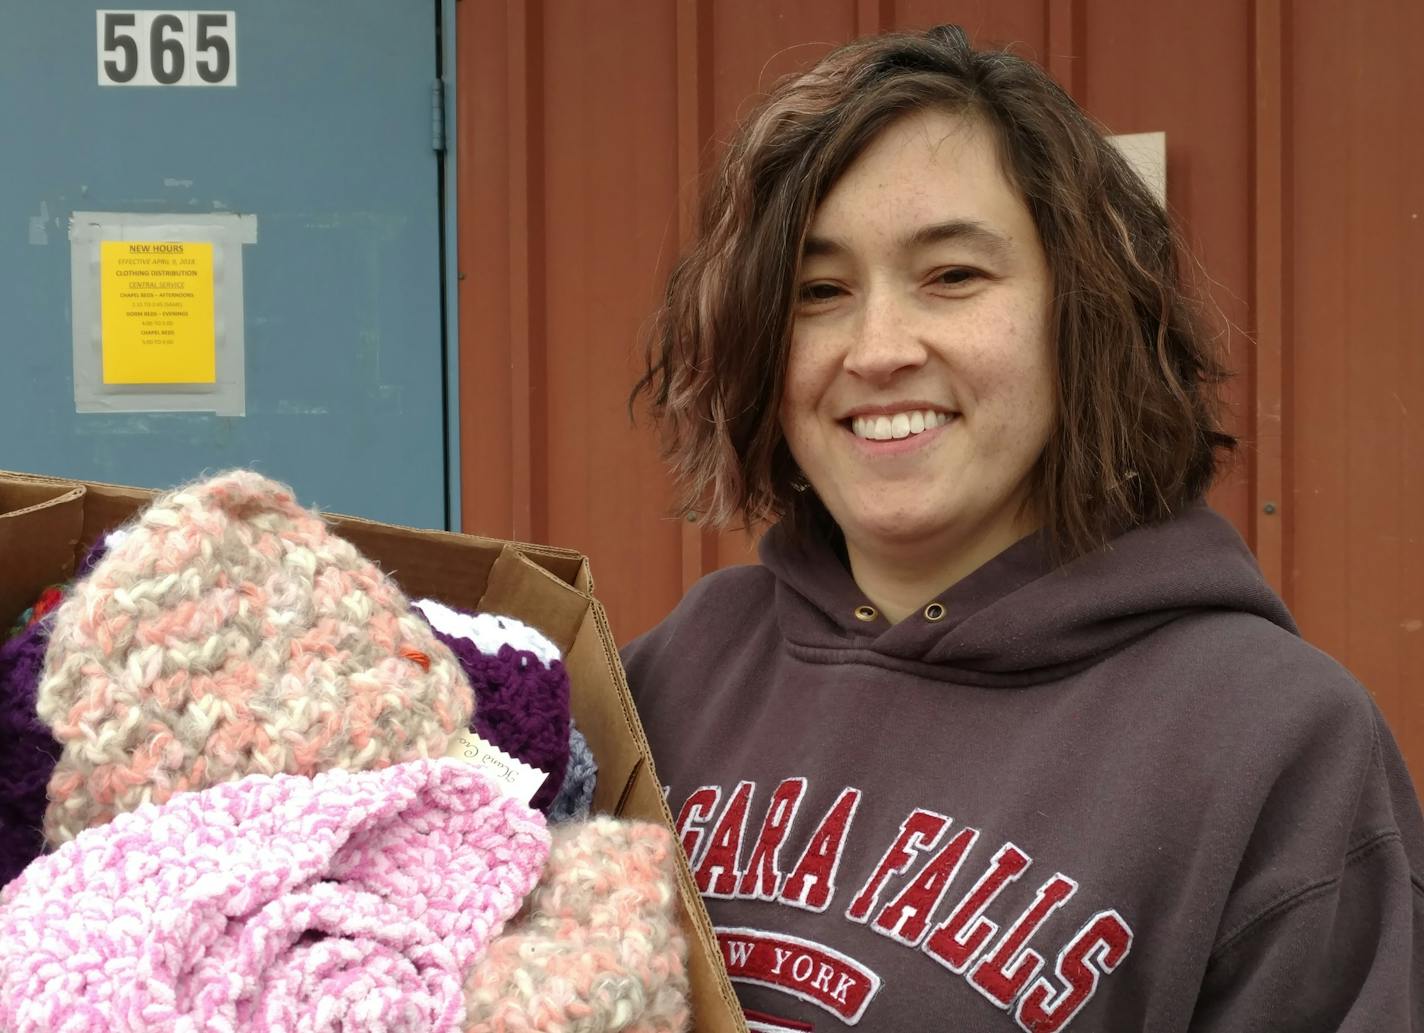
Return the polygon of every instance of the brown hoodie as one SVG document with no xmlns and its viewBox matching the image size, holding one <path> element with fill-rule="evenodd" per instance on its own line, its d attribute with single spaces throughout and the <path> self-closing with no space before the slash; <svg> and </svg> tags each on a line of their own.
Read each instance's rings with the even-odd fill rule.
<svg viewBox="0 0 1424 1033">
<path fill-rule="evenodd" d="M 762 544 L 763 566 L 726 569 L 701 581 L 665 622 L 624 649 L 624 660 L 657 766 L 753 1029 L 1073 1033 L 1301 1031 L 1424 1032 L 1424 820 L 1395 743 L 1367 692 L 1331 659 L 1304 643 L 1231 526 L 1202 506 L 1171 522 L 1126 533 L 1106 549 L 1051 571 L 1038 536 L 1023 540 L 936 599 L 943 606 L 891 626 L 855 614 L 866 603 L 831 543 L 817 538 L 796 547 L 775 529 Z"/>
</svg>

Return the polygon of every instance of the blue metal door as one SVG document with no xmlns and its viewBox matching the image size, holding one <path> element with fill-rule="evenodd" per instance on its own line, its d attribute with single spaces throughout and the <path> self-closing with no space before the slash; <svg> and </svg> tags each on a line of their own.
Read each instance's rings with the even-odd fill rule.
<svg viewBox="0 0 1424 1033">
<path fill-rule="evenodd" d="M 432 91 L 437 75 L 437 0 L 230 0 L 234 86 L 101 86 L 102 6 L 0 0 L 0 442 L 0 467 L 161 488 L 225 466 L 252 466 L 295 484 L 301 498 L 323 508 L 433 528 L 447 523 L 447 483 L 439 165 L 432 125 Z M 75 402 L 69 222 L 75 212 L 255 215 L 256 242 L 242 247 L 245 415 L 198 412 L 80 413 Z M 211 50 L 202 67 L 216 76 L 224 56 Z M 129 62 L 125 43 L 113 52 L 118 65 Z M 173 72 L 173 56 L 156 70 Z"/>
</svg>

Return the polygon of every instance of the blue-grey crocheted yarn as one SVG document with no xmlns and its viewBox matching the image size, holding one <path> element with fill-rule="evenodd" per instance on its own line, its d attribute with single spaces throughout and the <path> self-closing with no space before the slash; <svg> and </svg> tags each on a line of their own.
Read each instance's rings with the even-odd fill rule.
<svg viewBox="0 0 1424 1033">
<path fill-rule="evenodd" d="M 591 750 L 584 736 L 570 722 L 570 752 L 564 780 L 559 792 L 546 813 L 548 821 L 552 824 L 586 819 L 589 815 L 597 779 L 597 766 Z"/>
</svg>

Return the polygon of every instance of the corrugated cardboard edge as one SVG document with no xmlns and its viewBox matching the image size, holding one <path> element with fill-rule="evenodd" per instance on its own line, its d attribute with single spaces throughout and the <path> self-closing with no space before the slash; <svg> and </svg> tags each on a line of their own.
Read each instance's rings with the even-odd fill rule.
<svg viewBox="0 0 1424 1033">
<path fill-rule="evenodd" d="M 557 609 L 541 604 L 539 630 L 552 640 L 563 655 L 567 656 L 574 645 L 592 599 L 546 568 L 533 561 L 512 544 L 503 548 L 490 569 L 486 582 L 486 588 L 477 608 L 481 611 L 514 615 L 528 613 L 535 605 L 534 596 L 538 595 L 543 604 L 557 598 Z M 557 586 L 557 595 L 536 591 L 536 587 Z"/>
<path fill-rule="evenodd" d="M 419 549 L 405 552 L 406 543 L 457 544 L 471 560 L 478 553 L 482 577 L 470 578 L 463 591 L 478 598 L 461 599 L 459 586 L 451 593 L 448 568 L 440 568 L 443 600 L 451 605 L 528 613 L 528 577 L 547 578 L 565 600 L 540 628 L 561 647 L 571 667 L 598 661 L 584 652 L 600 653 L 607 684 L 612 686 L 618 707 L 600 710 L 603 728 L 591 721 L 585 731 L 591 744 L 601 743 L 600 768 L 612 777 L 599 780 L 595 805 L 603 812 L 674 826 L 618 656 L 616 644 L 601 604 L 592 597 L 593 580 L 586 558 L 572 550 L 385 524 L 360 518 L 323 513 L 334 530 L 367 553 L 389 557 L 393 532 L 402 538 L 400 551 L 416 569 L 389 569 L 416 595 L 437 573 L 419 569 Z M 66 580 L 73 572 L 76 557 L 102 534 L 133 519 L 159 492 L 147 489 L 0 470 L 0 482 L 54 488 L 53 497 L 31 496 L 30 504 L 0 515 L 0 556 L 35 555 L 41 568 L 6 581 L 18 587 Z M 696 1029 L 708 1033 L 748 1033 L 742 1011 L 720 959 L 720 948 L 683 852 L 676 849 L 683 926 L 701 949 L 689 952 L 692 1007 L 699 1020 Z M 4 549 L 5 542 L 53 542 L 53 548 Z M 383 544 L 375 551 L 362 543 L 377 537 Z M 15 604 L 16 614 L 33 599 Z M 46 534 L 33 533 L 42 522 Z"/>
<path fill-rule="evenodd" d="M 373 521 L 366 518 L 323 512 L 324 517 L 343 535 L 359 545 L 358 540 L 365 529 L 386 529 L 394 527 L 421 538 L 442 539 L 456 538 L 481 543 L 496 549 L 506 546 L 510 546 L 562 581 L 587 594 L 591 594 L 592 581 L 588 574 L 586 558 L 577 551 L 563 548 L 440 530 L 419 529 Z"/>
<path fill-rule="evenodd" d="M 0 634 L 9 626 L 8 622 L 35 601 L 32 586 L 58 584 L 67 581 L 74 571 L 77 545 L 82 534 L 84 485 L 23 482 L 22 487 L 34 487 L 36 492 L 0 491 L 0 615 L 5 622 Z M 35 533 L 40 526 L 46 529 L 45 535 Z"/>
<path fill-rule="evenodd" d="M 483 536 L 438 530 L 419 529 L 332 512 L 318 511 L 339 532 L 355 541 L 366 531 L 395 528 L 420 538 L 473 540 L 495 550 L 510 545 L 559 578 L 585 594 L 592 595 L 593 581 L 584 555 L 575 550 L 540 544 L 489 538 Z M 126 523 L 162 491 L 94 481 L 17 471 L 0 470 L 0 478 L 39 485 L 57 485 L 66 489 L 87 488 L 101 505 L 94 521 L 86 521 L 85 546 L 102 532 Z"/>
<path fill-rule="evenodd" d="M 662 822 L 667 828 L 675 828 L 652 758 L 648 742 L 635 708 L 613 635 L 602 605 L 593 598 L 588 615 L 595 623 L 604 656 L 613 659 L 608 668 L 608 675 L 615 688 L 629 739 L 636 745 L 640 758 L 628 778 L 613 812 L 619 816 Z M 723 965 L 716 963 L 721 957 L 721 950 L 684 853 L 679 849 L 674 852 L 678 863 L 678 879 L 683 903 L 684 921 L 703 946 L 703 951 L 691 953 L 690 975 L 694 1010 L 706 1014 L 724 1014 L 730 1016 L 734 1033 L 748 1033 L 741 1006 Z M 721 1008 L 698 1007 L 698 1002 L 708 995 L 714 996 Z"/>
</svg>

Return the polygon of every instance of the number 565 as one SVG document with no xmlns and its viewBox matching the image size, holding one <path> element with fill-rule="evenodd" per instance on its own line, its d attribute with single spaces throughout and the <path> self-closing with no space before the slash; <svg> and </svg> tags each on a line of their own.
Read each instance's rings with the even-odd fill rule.
<svg viewBox="0 0 1424 1033">
<path fill-rule="evenodd" d="M 98 48 L 98 81 L 100 85 L 236 85 L 236 33 L 234 12 L 152 11 L 125 11 L 101 10 L 97 12 Z"/>
</svg>

